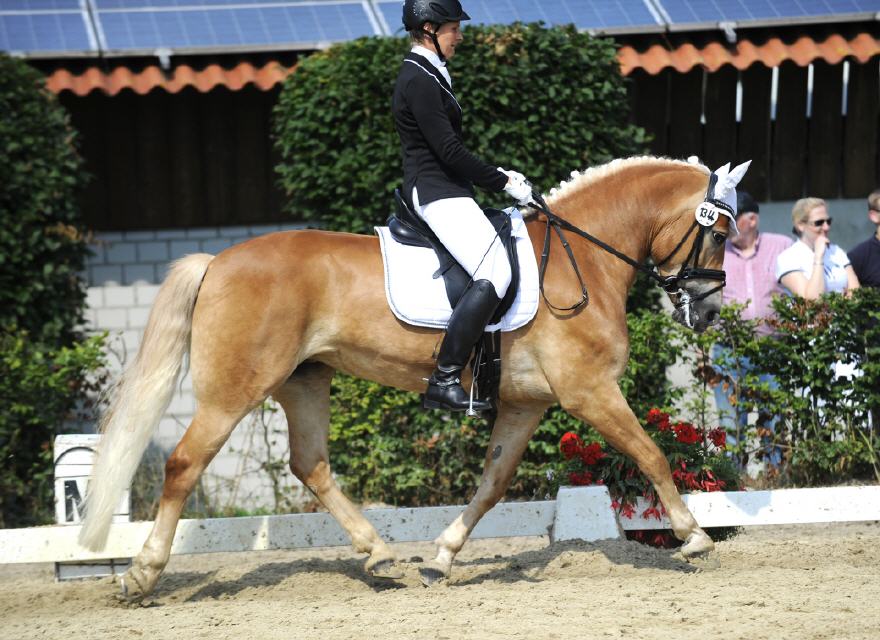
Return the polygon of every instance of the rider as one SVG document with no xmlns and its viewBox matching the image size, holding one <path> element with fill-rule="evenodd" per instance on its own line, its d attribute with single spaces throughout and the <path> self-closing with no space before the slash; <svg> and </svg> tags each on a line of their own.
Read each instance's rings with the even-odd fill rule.
<svg viewBox="0 0 880 640">
<path fill-rule="evenodd" d="M 392 109 L 401 144 L 404 175 L 403 197 L 472 278 L 472 282 L 453 309 L 423 401 L 425 408 L 468 410 L 470 401 L 460 382 L 461 371 L 466 366 L 472 350 L 509 286 L 512 276 L 506 253 L 493 227 L 475 201 L 473 183 L 494 192 L 503 190 L 521 204 L 528 203 L 532 190 L 522 174 L 493 167 L 471 154 L 462 143 L 462 109 L 452 92 L 452 81 L 446 66 L 462 39 L 459 22 L 470 19 L 458 0 L 404 0 L 403 23 L 411 38 L 412 48 L 401 66 L 393 95 Z M 474 411 L 491 410 L 489 403 L 473 401 Z"/>
</svg>

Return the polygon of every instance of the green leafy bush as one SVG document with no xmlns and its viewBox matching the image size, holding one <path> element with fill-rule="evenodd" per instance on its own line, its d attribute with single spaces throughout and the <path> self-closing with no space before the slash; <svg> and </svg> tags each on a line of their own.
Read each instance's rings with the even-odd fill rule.
<svg viewBox="0 0 880 640">
<path fill-rule="evenodd" d="M 75 191 L 85 178 L 66 114 L 44 87 L 45 78 L 22 62 L 0 54 L 0 228 L 0 464 L 0 527 L 47 522 L 52 512 L 52 438 L 90 388 L 88 372 L 100 365 L 99 346 L 103 337 L 82 341 L 76 330 L 81 319 L 85 293 L 78 274 L 83 270 L 88 249 L 80 228 Z"/>
<path fill-rule="evenodd" d="M 0 335 L 0 458 L 0 528 L 44 524 L 54 520 L 53 497 L 53 437 L 64 418 L 90 418 L 89 404 L 83 404 L 83 397 L 98 390 L 102 382 L 101 378 L 88 375 L 104 366 L 104 336 L 95 336 L 80 343 L 54 349 L 31 339 L 27 331 L 5 328 Z"/>
<path fill-rule="evenodd" d="M 880 407 L 880 290 L 861 288 L 850 299 L 838 294 L 829 294 L 816 301 L 807 301 L 801 298 L 781 297 L 773 302 L 777 317 L 769 321 L 776 333 L 771 337 L 754 337 L 754 322 L 743 321 L 740 316 L 741 307 L 724 308 L 721 325 L 714 338 L 731 347 L 731 355 L 721 365 L 734 368 L 743 356 L 758 365 L 737 382 L 723 377 L 713 369 L 713 382 L 725 385 L 735 404 L 749 410 L 761 409 L 762 417 L 779 416 L 774 433 L 767 431 L 761 419 L 746 435 L 746 440 L 754 441 L 763 436 L 782 449 L 783 463 L 778 482 L 799 485 L 819 485 L 847 480 L 880 479 L 880 432 L 876 423 L 869 429 L 869 415 Z M 853 364 L 859 375 L 842 377 L 836 375 L 839 363 Z M 772 388 L 758 379 L 761 373 L 773 374 L 779 387 Z M 761 449 L 743 453 L 761 456 Z"/>
<path fill-rule="evenodd" d="M 614 43 L 568 28 L 545 28 L 536 24 L 506 26 L 466 27 L 465 40 L 450 63 L 457 96 L 464 106 L 464 126 L 466 146 L 488 162 L 519 170 L 545 191 L 575 170 L 645 151 L 645 132 L 628 123 L 629 106 Z M 373 225 L 384 222 L 392 207 L 392 190 L 400 185 L 402 173 L 399 145 L 390 108 L 394 82 L 409 41 L 395 38 L 364 38 L 306 57 L 286 82 L 275 110 L 274 134 L 281 161 L 277 167 L 282 187 L 289 197 L 289 208 L 298 218 L 313 221 L 331 229 L 371 233 Z M 511 204 L 502 197 L 483 193 L 478 196 L 484 205 Z"/>
<path fill-rule="evenodd" d="M 62 345 L 72 339 L 75 325 L 80 321 L 85 294 L 78 273 L 83 270 L 88 249 L 81 232 L 79 213 L 76 207 L 77 186 L 83 184 L 85 177 L 82 162 L 74 147 L 74 134 L 65 111 L 44 87 L 44 77 L 21 61 L 0 54 L 0 165 L 0 276 L 0 326 L 6 327 L 14 325 L 29 332 L 31 339 Z"/>
</svg>

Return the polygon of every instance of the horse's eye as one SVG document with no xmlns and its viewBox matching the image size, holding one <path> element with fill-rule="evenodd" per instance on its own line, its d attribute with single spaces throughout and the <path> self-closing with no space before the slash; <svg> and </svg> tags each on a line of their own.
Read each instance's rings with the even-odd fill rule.
<svg viewBox="0 0 880 640">
<path fill-rule="evenodd" d="M 726 239 L 726 234 L 719 232 L 713 232 L 712 234 L 714 242 L 718 245 L 721 245 Z"/>
</svg>

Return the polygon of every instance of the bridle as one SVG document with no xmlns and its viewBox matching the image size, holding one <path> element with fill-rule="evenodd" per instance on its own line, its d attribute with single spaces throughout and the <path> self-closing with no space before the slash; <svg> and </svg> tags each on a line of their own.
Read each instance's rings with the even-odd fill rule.
<svg viewBox="0 0 880 640">
<path fill-rule="evenodd" d="M 670 253 L 655 265 L 638 262 L 582 229 L 570 223 L 551 211 L 541 194 L 533 194 L 531 206 L 546 216 L 546 228 L 539 270 L 539 287 L 543 300 L 555 311 L 574 311 L 588 303 L 589 294 L 573 253 L 563 230 L 567 230 L 586 239 L 607 252 L 645 274 L 669 294 L 678 297 L 675 307 L 684 311 L 686 324 L 691 327 L 690 305 L 719 291 L 725 286 L 726 275 L 723 270 L 701 268 L 698 263 L 707 231 L 713 227 L 702 225 L 696 220 Z M 581 299 L 569 307 L 558 307 L 549 301 L 544 291 L 544 279 L 550 252 L 551 229 L 556 233 L 568 256 L 569 261 L 581 287 Z M 688 254 L 677 274 L 664 276 L 659 273 L 659 269 L 678 253 L 696 230 L 694 241 Z M 716 287 L 693 296 L 681 285 L 687 280 L 718 280 Z M 704 201 L 727 212 L 733 219 L 735 212 L 726 203 L 712 196 L 717 177 L 713 172 L 710 177 L 710 181 Z"/>
</svg>

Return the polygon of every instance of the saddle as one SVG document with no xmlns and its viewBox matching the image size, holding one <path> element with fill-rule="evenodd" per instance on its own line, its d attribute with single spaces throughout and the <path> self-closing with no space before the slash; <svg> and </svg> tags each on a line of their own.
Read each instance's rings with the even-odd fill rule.
<svg viewBox="0 0 880 640">
<path fill-rule="evenodd" d="M 399 243 L 406 245 L 433 249 L 438 258 L 440 266 L 433 275 L 435 279 L 442 276 L 450 306 L 453 310 L 471 280 L 470 276 L 448 251 L 425 222 L 408 207 L 399 190 L 395 189 L 394 194 L 396 207 L 395 212 L 389 216 L 387 223 L 391 236 Z M 511 226 L 508 214 L 500 210 L 488 208 L 483 212 L 498 233 L 499 239 L 507 255 L 511 270 L 511 283 L 489 323 L 496 324 L 510 308 L 515 298 L 519 285 L 520 276 L 519 265 L 514 238 L 511 234 Z"/>
<path fill-rule="evenodd" d="M 454 309 L 472 278 L 448 251 L 425 222 L 408 207 L 399 190 L 395 189 L 395 213 L 388 217 L 387 225 L 394 240 L 405 245 L 432 249 L 437 255 L 440 266 L 432 277 L 443 278 L 450 307 Z M 500 331 L 485 332 L 477 345 L 470 364 L 477 389 L 476 395 L 481 399 L 496 401 L 501 373 Z M 498 323 L 514 302 L 520 282 L 520 271 L 515 239 L 511 231 L 510 215 L 500 210 L 488 208 L 483 212 L 495 229 L 507 255 L 511 270 L 511 282 L 489 324 Z"/>
</svg>

